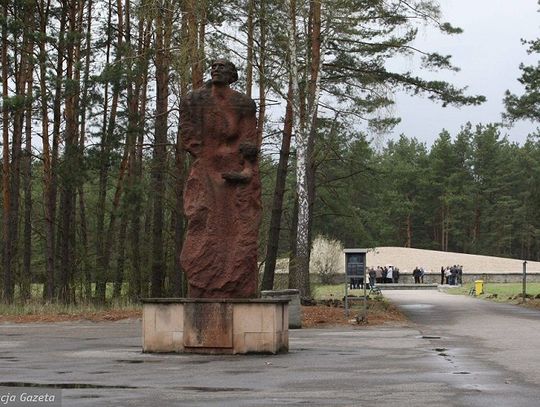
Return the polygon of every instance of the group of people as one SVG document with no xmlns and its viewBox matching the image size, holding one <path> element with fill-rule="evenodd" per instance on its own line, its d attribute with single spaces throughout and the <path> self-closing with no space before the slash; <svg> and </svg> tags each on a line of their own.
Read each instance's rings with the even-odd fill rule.
<svg viewBox="0 0 540 407">
<path fill-rule="evenodd" d="M 454 285 L 461 285 L 462 283 L 463 269 L 463 265 L 452 265 L 454 266 L 441 267 L 441 284 Z"/>
<path fill-rule="evenodd" d="M 399 282 L 400 273 L 399 268 L 391 265 L 387 266 L 383 266 L 371 267 L 367 269 L 367 274 L 369 279 L 367 288 L 373 287 L 377 284 L 395 283 Z M 358 278 L 351 278 L 349 283 L 351 289 L 358 289 L 363 288 L 364 280 L 362 276 Z"/>
<path fill-rule="evenodd" d="M 377 284 L 395 283 L 399 283 L 400 271 L 397 267 L 390 265 L 386 266 L 369 267 L 366 271 L 369 278 L 367 288 L 373 287 Z M 455 285 L 462 285 L 463 265 L 452 265 L 454 266 L 441 267 L 440 284 Z M 412 274 L 415 284 L 420 284 L 424 283 L 425 269 L 417 265 L 413 270 Z M 364 280 L 363 276 L 357 276 L 359 277 L 350 278 L 349 283 L 350 289 L 359 289 L 364 287 Z"/>
<path fill-rule="evenodd" d="M 425 268 L 417 266 L 414 269 L 412 274 L 414 279 L 414 283 L 417 284 L 424 283 Z"/>
</svg>

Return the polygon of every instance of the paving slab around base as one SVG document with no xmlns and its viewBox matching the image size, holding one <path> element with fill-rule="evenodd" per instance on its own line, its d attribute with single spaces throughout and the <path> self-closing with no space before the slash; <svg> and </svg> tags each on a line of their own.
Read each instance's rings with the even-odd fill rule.
<svg viewBox="0 0 540 407">
<path fill-rule="evenodd" d="M 141 348 L 141 323 L 138 319 L 108 323 L 0 324 L 0 395 L 11 389 L 30 389 L 36 386 L 62 389 L 63 406 L 200 406 L 231 407 L 304 405 L 312 407 L 347 406 L 524 406 L 538 397 L 538 389 L 514 378 L 510 372 L 498 370 L 492 366 L 474 362 L 474 356 L 456 353 L 450 362 L 439 347 L 439 339 L 422 335 L 414 326 L 352 327 L 295 330 L 290 333 L 290 353 L 275 355 L 232 355 L 144 354 Z"/>
</svg>

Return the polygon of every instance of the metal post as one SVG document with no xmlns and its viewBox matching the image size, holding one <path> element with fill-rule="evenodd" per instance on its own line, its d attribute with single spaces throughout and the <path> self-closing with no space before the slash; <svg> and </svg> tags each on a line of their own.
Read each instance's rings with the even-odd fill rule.
<svg viewBox="0 0 540 407">
<path fill-rule="evenodd" d="M 347 317 L 349 316 L 348 301 L 348 287 L 349 277 L 347 273 L 345 275 L 345 316 Z"/>
<path fill-rule="evenodd" d="M 523 281 L 522 294 L 523 302 L 527 301 L 526 300 L 526 269 L 527 261 L 523 261 Z"/>
<path fill-rule="evenodd" d="M 367 284 L 366 273 L 366 268 L 367 270 L 366 264 L 364 264 L 364 268 L 363 279 L 364 277 L 363 292 L 364 297 L 363 300 L 363 322 L 366 323 L 367 321 L 367 293 L 366 288 Z"/>
</svg>

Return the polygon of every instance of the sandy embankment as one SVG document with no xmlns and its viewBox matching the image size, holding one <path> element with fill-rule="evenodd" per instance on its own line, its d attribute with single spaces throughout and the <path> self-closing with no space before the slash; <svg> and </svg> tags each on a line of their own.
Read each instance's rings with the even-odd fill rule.
<svg viewBox="0 0 540 407">
<path fill-rule="evenodd" d="M 423 267 L 427 271 L 435 272 L 440 271 L 441 266 L 462 265 L 465 273 L 480 273 L 484 274 L 497 273 L 522 273 L 523 269 L 523 260 L 498 257 L 477 255 L 410 248 L 392 247 L 378 247 L 368 252 L 367 257 L 367 265 L 370 266 L 386 265 L 391 264 L 399 267 L 402 272 L 411 272 L 416 266 Z M 540 262 L 535 262 L 527 261 L 527 272 L 540 272 Z"/>
<path fill-rule="evenodd" d="M 401 272 L 410 273 L 416 266 L 423 267 L 426 271 L 435 273 L 440 271 L 441 266 L 462 265 L 465 273 L 476 273 L 480 274 L 501 273 L 522 273 L 523 269 L 523 260 L 498 257 L 458 253 L 419 249 L 398 247 L 378 247 L 373 249 L 369 249 L 367 256 L 367 266 L 372 267 L 389 265 L 393 265 L 399 268 Z M 288 259 L 279 259 L 276 269 L 278 273 L 288 273 Z M 540 262 L 527 261 L 527 272 L 536 273 L 540 273 Z M 344 273 L 344 255 L 341 260 L 343 265 L 340 272 Z"/>
</svg>

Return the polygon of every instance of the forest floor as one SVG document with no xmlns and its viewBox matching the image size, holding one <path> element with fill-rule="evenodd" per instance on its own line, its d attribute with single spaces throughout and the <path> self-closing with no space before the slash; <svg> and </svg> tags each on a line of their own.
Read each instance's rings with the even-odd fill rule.
<svg viewBox="0 0 540 407">
<path fill-rule="evenodd" d="M 137 306 L 123 307 L 116 307 L 99 309 L 92 307 L 84 308 L 84 306 L 70 307 L 48 306 L 11 306 L 1 305 L 0 310 L 0 323 L 46 323 L 76 321 L 91 321 L 95 322 L 110 321 L 116 321 L 126 319 L 138 319 L 142 317 L 142 308 Z M 341 301 L 320 301 L 316 305 L 308 306 L 302 306 L 303 322 L 303 327 L 326 327 L 356 324 L 356 316 L 362 314 L 362 303 L 352 305 L 348 317 L 345 316 L 345 311 Z M 367 301 L 368 315 L 367 322 L 363 322 L 364 325 L 378 325 L 390 322 L 402 322 L 406 320 L 402 313 L 393 305 L 381 298 Z"/>
<path fill-rule="evenodd" d="M 362 316 L 363 312 L 362 304 L 356 304 L 351 307 L 348 318 L 345 315 L 345 309 L 340 302 L 335 304 L 318 304 L 314 306 L 302 306 L 302 326 L 306 328 L 325 328 L 333 326 L 346 325 L 357 325 L 356 316 Z M 382 299 L 368 300 L 367 307 L 367 320 L 360 323 L 362 325 L 379 325 L 387 323 L 397 323 L 406 322 L 407 318 L 394 305 L 387 301 Z"/>
<path fill-rule="evenodd" d="M 356 295 L 355 300 L 351 302 L 349 316 L 345 316 L 343 301 L 344 291 L 343 285 L 313 286 L 313 293 L 316 300 L 312 306 L 302 306 L 303 326 L 307 328 L 325 328 L 335 326 L 356 325 L 357 316 L 363 325 L 379 325 L 387 323 L 403 323 L 408 319 L 391 303 L 382 297 L 378 296 L 369 299 L 367 303 L 368 317 L 362 319 L 363 313 L 362 289 L 350 291 L 350 295 Z M 24 305 L 11 305 L 0 304 L 0 323 L 47 323 L 77 321 L 91 321 L 95 322 L 110 321 L 116 321 L 126 319 L 138 319 L 142 317 L 142 307 L 136 304 L 101 307 L 82 304 L 69 306 L 65 306 L 57 304 L 45 305 L 35 302 Z M 483 286 L 485 292 L 477 298 L 540 309 L 540 283 L 531 283 L 527 285 L 527 296 L 524 302 L 522 296 L 522 285 L 517 283 L 506 283 L 502 284 L 488 283 Z M 467 295 L 472 287 L 472 282 L 462 286 L 445 290 L 450 294 Z"/>
<path fill-rule="evenodd" d="M 6 313 L 2 312 L 0 316 L 0 323 L 6 322 L 15 323 L 48 323 L 57 322 L 80 321 L 84 320 L 96 322 L 109 321 L 115 321 L 132 318 L 142 318 L 142 308 L 116 308 L 97 310 L 86 310 L 82 308 L 62 311 L 55 308 L 47 309 L 47 307 L 42 307 L 42 310 L 38 312 L 29 311 L 25 312 L 10 312 Z"/>
</svg>

